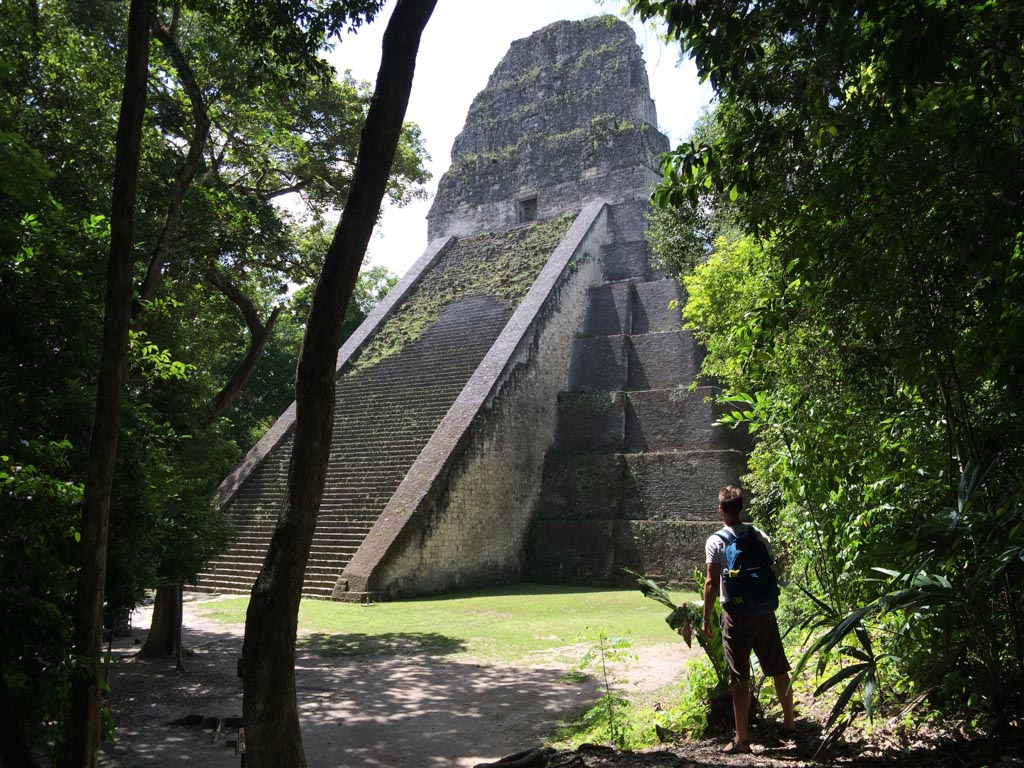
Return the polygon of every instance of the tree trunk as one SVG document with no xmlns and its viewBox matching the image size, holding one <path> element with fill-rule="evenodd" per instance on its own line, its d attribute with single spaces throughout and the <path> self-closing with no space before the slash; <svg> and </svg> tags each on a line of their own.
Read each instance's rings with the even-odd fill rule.
<svg viewBox="0 0 1024 768">
<path fill-rule="evenodd" d="M 83 666 L 72 678 L 69 711 L 64 726 L 59 765 L 65 768 L 96 765 L 100 734 L 100 667 L 103 595 L 106 569 L 110 499 L 127 370 L 127 355 L 132 292 L 134 217 L 143 121 L 147 92 L 150 9 L 149 0 L 132 0 L 129 13 L 125 78 L 117 132 L 111 220 L 111 236 L 96 407 L 88 457 L 81 528 L 81 561 L 74 626 L 74 654 Z"/>
<path fill-rule="evenodd" d="M 139 654 L 142 658 L 178 658 L 180 646 L 180 629 L 182 621 L 182 595 L 183 589 L 181 585 L 162 585 L 157 588 L 150 630 Z"/>
<path fill-rule="evenodd" d="M 277 523 L 263 567 L 252 590 L 243 645 L 243 709 L 247 746 L 247 761 L 252 768 L 305 767 L 296 700 L 294 663 L 297 617 L 304 574 L 323 490 L 333 426 L 337 340 L 386 188 L 409 97 L 420 38 L 437 0 L 398 0 L 384 34 L 381 67 L 363 132 L 351 190 L 316 286 L 297 374 L 295 439 L 289 470 L 288 502 Z"/>
</svg>

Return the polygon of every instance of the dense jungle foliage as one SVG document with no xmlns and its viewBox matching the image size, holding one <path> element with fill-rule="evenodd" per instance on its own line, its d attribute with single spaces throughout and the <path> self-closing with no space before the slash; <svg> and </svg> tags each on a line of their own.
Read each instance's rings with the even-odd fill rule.
<svg viewBox="0 0 1024 768">
<path fill-rule="evenodd" d="M 753 515 L 770 530 L 786 559 L 791 620 L 807 631 L 823 688 L 838 694 L 842 718 L 899 702 L 927 711 L 954 708 L 977 723 L 1018 722 L 1024 709 L 1024 448 L 1022 382 L 1024 371 L 1024 18 L 1017 3 L 931 0 L 866 2 L 632 0 L 630 6 L 681 44 L 716 90 L 717 106 L 694 137 L 668 155 L 656 199 L 662 208 L 654 242 L 665 264 L 684 276 L 688 297 L 683 318 L 708 348 L 703 374 L 719 380 L 730 415 L 723 421 L 757 435 L 748 483 L 756 495 Z M 684 243 L 690 254 L 680 258 L 675 227 L 695 219 L 703 236 Z"/>
<path fill-rule="evenodd" d="M 337 29 L 356 24 L 380 3 L 313 3 L 217 4 L 198 2 L 162 2 L 154 19 L 135 231 L 137 300 L 132 317 L 129 379 L 112 502 L 105 606 L 111 626 L 153 586 L 187 583 L 225 540 L 224 524 L 209 504 L 217 483 L 292 398 L 295 363 L 312 291 L 331 229 L 325 219 L 345 203 L 371 87 L 334 72 L 315 56 Z M 108 245 L 113 150 L 123 78 L 127 3 L 53 2 L 6 2 L 0 8 L 0 307 L 0 718 L 39 745 L 51 740 L 67 701 L 68 681 L 75 665 L 69 643 L 84 467 L 94 407 Z M 416 125 L 403 131 L 387 195 L 397 205 L 423 194 L 425 154 Z M 350 332 L 396 279 L 380 267 L 363 273 L 346 324 Z"/>
</svg>

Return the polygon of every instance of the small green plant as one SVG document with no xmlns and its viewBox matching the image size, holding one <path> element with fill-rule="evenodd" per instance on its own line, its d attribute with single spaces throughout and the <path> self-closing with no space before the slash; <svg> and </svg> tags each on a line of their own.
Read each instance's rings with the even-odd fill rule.
<svg viewBox="0 0 1024 768">
<path fill-rule="evenodd" d="M 604 692 L 593 707 L 583 716 L 584 723 L 592 732 L 605 733 L 608 741 L 616 746 L 624 747 L 621 712 L 628 707 L 628 701 L 612 688 L 612 681 L 609 671 L 609 665 L 637 658 L 631 651 L 634 642 L 628 637 L 609 637 L 606 628 L 601 628 L 593 635 L 585 639 L 592 643 L 574 669 L 580 673 L 592 669 L 596 671 L 603 686 Z"/>
<path fill-rule="evenodd" d="M 665 618 L 666 623 L 681 636 L 689 647 L 695 634 L 699 645 L 704 650 L 715 673 L 715 684 L 708 694 L 713 697 L 728 693 L 730 681 L 728 666 L 725 657 L 720 626 L 720 608 L 716 600 L 713 610 L 712 621 L 712 635 L 708 638 L 700 630 L 694 631 L 694 627 L 701 627 L 703 622 L 703 600 L 699 599 L 690 601 L 678 606 L 673 602 L 668 592 L 653 581 L 628 569 L 623 569 L 625 573 L 634 578 L 644 596 L 654 600 L 671 609 L 671 613 Z M 695 570 L 694 577 L 698 593 L 702 593 L 704 580 L 699 571 Z"/>
<path fill-rule="evenodd" d="M 683 678 L 675 690 L 671 706 L 658 713 L 659 736 L 701 738 L 708 727 L 709 691 L 714 689 L 717 683 L 717 674 L 713 666 L 707 658 L 697 657 L 686 661 Z"/>
<path fill-rule="evenodd" d="M 672 612 L 664 619 L 669 627 L 677 632 L 690 647 L 694 635 L 706 655 L 706 664 L 689 668 L 689 674 L 699 673 L 698 679 L 684 682 L 683 699 L 678 708 L 678 724 L 667 723 L 664 727 L 666 731 L 677 734 L 684 732 L 692 736 L 701 736 L 706 731 L 727 730 L 731 721 L 731 706 L 730 675 L 725 655 L 720 625 L 720 608 L 718 602 L 714 604 L 711 624 L 713 632 L 708 637 L 699 629 L 703 623 L 703 599 L 691 600 L 679 606 L 675 605 L 667 591 L 646 577 L 625 569 L 626 573 L 633 577 L 644 595 L 670 608 Z M 699 592 L 703 591 L 704 578 L 696 569 L 693 575 Z"/>
</svg>

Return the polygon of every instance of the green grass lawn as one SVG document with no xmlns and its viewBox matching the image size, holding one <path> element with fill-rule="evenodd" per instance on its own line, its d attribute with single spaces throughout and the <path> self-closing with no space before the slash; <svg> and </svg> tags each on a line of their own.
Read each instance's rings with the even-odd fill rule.
<svg viewBox="0 0 1024 768">
<path fill-rule="evenodd" d="M 351 656 L 421 652 L 493 661 L 565 661 L 580 656 L 568 647 L 584 642 L 603 628 L 610 637 L 628 636 L 636 647 L 678 641 L 664 621 L 668 609 L 642 596 L 639 591 L 525 584 L 407 601 L 378 603 L 369 606 L 313 600 L 302 601 L 299 616 L 300 642 L 326 656 Z M 195 609 L 203 616 L 230 623 L 244 622 L 247 597 L 195 605 Z M 673 594 L 676 603 L 695 598 L 694 594 Z"/>
</svg>

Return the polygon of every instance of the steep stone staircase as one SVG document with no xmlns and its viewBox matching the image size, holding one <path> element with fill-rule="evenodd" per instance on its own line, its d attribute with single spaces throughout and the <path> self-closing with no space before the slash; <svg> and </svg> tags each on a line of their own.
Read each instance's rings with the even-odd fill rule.
<svg viewBox="0 0 1024 768">
<path fill-rule="evenodd" d="M 676 282 L 651 273 L 637 213 L 626 210 L 613 217 L 613 242 L 606 255 L 605 284 L 590 290 L 587 315 L 572 352 L 567 388 L 558 398 L 559 418 L 554 447 L 547 454 L 540 498 L 527 549 L 525 572 L 527 580 L 582 584 L 623 583 L 622 566 L 689 587 L 691 568 L 703 562 L 703 542 L 714 525 L 718 487 L 738 480 L 744 470 L 746 442 L 744 434 L 712 425 L 717 416 L 710 387 L 689 388 L 699 372 L 702 351 L 689 332 L 680 330 L 680 313 L 668 305 L 683 294 Z"/>
<path fill-rule="evenodd" d="M 412 464 L 510 317 L 512 309 L 501 302 L 486 296 L 470 296 L 451 305 L 423 335 L 396 354 L 364 369 L 355 369 L 338 379 L 333 446 L 328 468 L 327 482 L 303 587 L 303 596 L 329 598 L 338 578 Z M 292 441 L 291 434 L 254 471 L 225 509 L 238 535 L 229 551 L 210 563 L 200 577 L 198 589 L 210 592 L 249 593 L 264 559 L 278 513 L 286 498 L 287 473 Z"/>
</svg>

